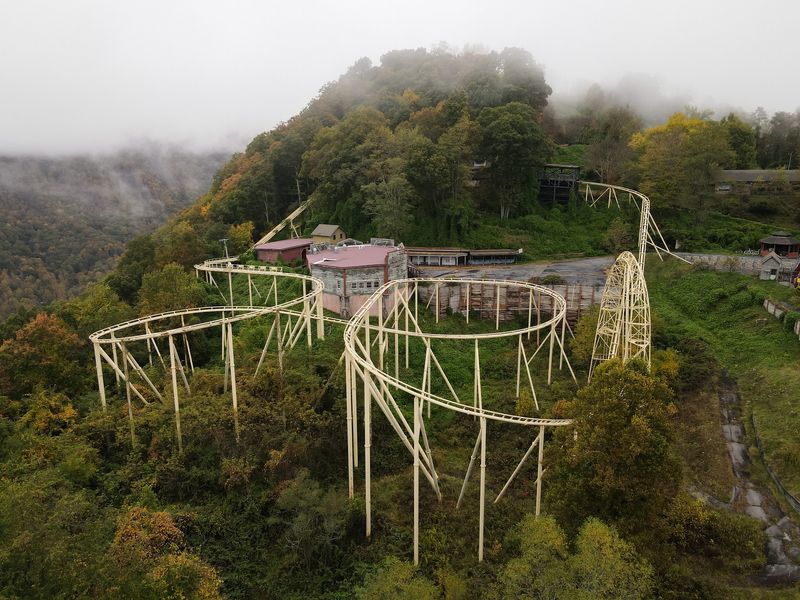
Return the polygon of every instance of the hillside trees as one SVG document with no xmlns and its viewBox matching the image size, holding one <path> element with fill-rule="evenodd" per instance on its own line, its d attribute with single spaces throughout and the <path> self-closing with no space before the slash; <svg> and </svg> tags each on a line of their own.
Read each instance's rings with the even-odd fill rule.
<svg viewBox="0 0 800 600">
<path fill-rule="evenodd" d="M 6 394 L 13 398 L 18 398 L 33 391 L 38 386 L 57 389 L 72 394 L 83 390 L 85 372 L 82 365 L 83 359 L 80 338 L 57 316 L 41 313 L 16 332 L 14 338 L 4 341 L 0 349 L 0 393 Z"/>
<path fill-rule="evenodd" d="M 481 150 L 482 154 L 489 162 L 492 189 L 501 219 L 508 219 L 512 210 L 519 208 L 525 209 L 535 193 L 536 185 L 535 168 L 543 165 L 551 150 L 545 136 L 537 122 L 537 113 L 531 106 L 517 102 L 512 102 L 506 105 L 495 108 L 483 108 L 478 119 L 482 129 L 483 139 Z"/>
<path fill-rule="evenodd" d="M 763 168 L 796 168 L 800 163 L 798 159 L 800 155 L 800 110 L 794 113 L 782 112 L 776 112 L 767 122 L 766 113 L 761 109 L 761 114 L 756 116 L 757 156 L 759 165 Z"/>
<path fill-rule="evenodd" d="M 613 106 L 602 111 L 593 127 L 589 138 L 590 142 L 586 157 L 585 167 L 594 171 L 602 182 L 613 184 L 619 183 L 624 170 L 629 162 L 634 158 L 634 153 L 629 144 L 631 136 L 641 129 L 641 119 L 629 107 Z"/>
<path fill-rule="evenodd" d="M 671 205 L 692 195 L 701 196 L 708 193 L 717 171 L 735 162 L 735 156 L 730 146 L 727 131 L 718 123 L 676 112 L 665 124 L 649 128 L 646 132 L 634 134 L 630 145 L 639 153 L 638 166 L 641 178 L 639 189 L 646 194 L 658 205 Z"/>
<path fill-rule="evenodd" d="M 509 560 L 501 574 L 504 596 L 509 598 L 596 599 L 615 599 L 619 598 L 642 599 L 650 597 L 654 581 L 652 567 L 638 555 L 631 545 L 619 537 L 615 530 L 596 519 L 588 519 L 579 530 L 575 543 L 576 551 L 570 555 L 565 534 L 552 517 L 537 518 L 528 514 L 508 536 L 510 542 L 520 548 L 519 556 Z"/>
<path fill-rule="evenodd" d="M 192 308 L 209 304 L 208 295 L 203 283 L 192 274 L 187 272 L 178 264 L 172 263 L 165 266 L 160 270 L 148 273 L 143 276 L 137 308 L 140 316 L 164 312 L 172 310 Z"/>
<path fill-rule="evenodd" d="M 580 391 L 569 408 L 570 415 L 576 422 L 576 437 L 572 431 L 559 432 L 548 492 L 560 522 L 575 527 L 586 518 L 593 516 L 616 525 L 623 531 L 643 531 L 664 511 L 677 491 L 680 479 L 680 468 L 670 449 L 671 430 L 669 420 L 672 410 L 671 391 L 661 379 L 648 373 L 643 365 L 635 361 L 625 364 L 618 358 L 599 365 L 595 371 L 591 383 Z"/>
<path fill-rule="evenodd" d="M 750 169 L 756 167 L 757 151 L 757 141 L 756 134 L 752 127 L 733 113 L 731 113 L 720 120 L 720 125 L 724 128 L 728 135 L 730 145 L 736 159 L 725 167 L 736 169 Z"/>
</svg>

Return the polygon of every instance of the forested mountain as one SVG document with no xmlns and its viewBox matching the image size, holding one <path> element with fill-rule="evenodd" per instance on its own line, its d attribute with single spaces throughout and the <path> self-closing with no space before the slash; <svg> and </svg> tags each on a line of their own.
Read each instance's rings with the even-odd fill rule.
<svg viewBox="0 0 800 600">
<path fill-rule="evenodd" d="M 0 334 L 0 598 L 481 598 L 780 599 L 797 597 L 797 584 L 765 586 L 766 540 L 761 523 L 725 507 L 734 480 L 720 424 L 720 357 L 753 382 L 754 355 L 775 368 L 797 363 L 797 339 L 782 324 L 763 317 L 761 305 L 772 283 L 672 263 L 655 271 L 652 363 L 609 361 L 585 385 L 598 314 L 590 311 L 579 320 L 564 351 L 577 373 L 553 369 L 553 385 L 537 388 L 537 413 L 530 395 L 511 393 L 521 343 L 528 346 L 532 378 L 543 379 L 547 360 L 533 339 L 481 346 L 486 405 L 522 416 L 572 417 L 575 427 L 548 434 L 542 518 L 534 519 L 536 468 L 523 468 L 501 503 L 487 510 L 485 561 L 476 562 L 477 484 L 469 484 L 461 510 L 455 504 L 478 423 L 433 409 L 428 434 L 448 498 L 441 502 L 424 492 L 420 566 L 410 564 L 412 463 L 376 404 L 372 450 L 375 512 L 371 539 L 364 535 L 365 507 L 360 493 L 347 500 L 346 380 L 341 323 L 327 323 L 325 339 L 262 355 L 271 315 L 233 322 L 223 358 L 219 326 L 150 343 L 125 340 L 128 365 L 141 365 L 148 379 L 129 404 L 120 371 L 105 370 L 107 410 L 101 410 L 89 333 L 140 315 L 219 304 L 221 290 L 196 277 L 192 265 L 223 252 L 220 237 L 247 262 L 247 248 L 301 200 L 314 198 L 303 228 L 324 221 L 340 223 L 351 237 L 392 236 L 409 243 L 525 246 L 528 257 L 616 253 L 631 246 L 639 213 L 537 198 L 536 168 L 548 160 L 581 164 L 584 177 L 647 189 L 668 242 L 699 250 L 738 251 L 771 226 L 712 211 L 709 186 L 719 167 L 779 166 L 799 147 L 800 119 L 776 117 L 761 125 L 741 114 L 718 120 L 689 109 L 647 129 L 631 107 L 587 99 L 572 116 L 555 117 L 545 111 L 551 90 L 533 56 L 520 48 L 487 53 L 417 50 L 389 51 L 376 66 L 362 58 L 290 120 L 256 137 L 211 176 L 221 157 L 124 155 L 103 158 L 0 162 L 5 250 L 28 261 L 28 273 L 5 276 L 20 263 L 3 258 L 3 294 L 22 300 L 47 278 L 66 295 L 65 271 L 73 273 L 74 285 L 104 271 L 125 246 L 114 270 L 76 297 L 7 319 Z M 494 499 L 531 441 L 513 428 L 491 424 L 487 499 Z M 437 353 L 451 363 L 450 381 L 464 399 L 475 392 L 473 356 L 437 339 Z M 460 314 L 433 315 L 419 302 L 419 327 L 444 332 L 485 332 L 479 317 L 467 323 Z M 430 350 L 419 347 L 401 370 L 412 381 L 422 381 Z M 791 366 L 781 371 L 781 389 L 768 396 L 788 399 L 800 380 Z M 171 384 L 178 386 L 184 446 L 179 450 Z M 798 446 L 786 443 L 781 466 L 797 473 Z M 248 281 L 223 301 L 250 303 Z M 197 315 L 168 315 L 168 327 L 193 323 Z M 775 213 L 775 223 L 794 222 L 796 211 Z M 278 340 L 301 321 L 275 326 Z M 427 386 L 448 393 L 438 375 Z M 81 232 L 66 244 L 64 227 Z M 239 385 L 235 402 L 231 391 L 232 373 Z"/>
<path fill-rule="evenodd" d="M 0 156 L 0 213 L 2 220 L 0 231 L 0 319 L 19 308 L 39 306 L 74 295 L 90 283 L 111 270 L 130 239 L 139 233 L 152 230 L 206 191 L 213 175 L 226 158 L 224 153 L 192 153 L 153 145 L 103 156 L 92 155 L 51 158 L 32 156 Z"/>
</svg>

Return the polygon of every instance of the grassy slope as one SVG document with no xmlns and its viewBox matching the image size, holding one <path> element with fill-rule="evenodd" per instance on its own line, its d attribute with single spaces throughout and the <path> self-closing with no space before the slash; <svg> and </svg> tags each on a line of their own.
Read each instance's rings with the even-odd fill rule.
<svg viewBox="0 0 800 600">
<path fill-rule="evenodd" d="M 653 309 L 669 326 L 673 333 L 683 333 L 702 338 L 710 344 L 721 363 L 736 378 L 745 405 L 746 418 L 755 413 L 769 463 L 779 474 L 786 486 L 795 493 L 800 493 L 800 445 L 796 433 L 800 427 L 800 408 L 797 404 L 800 393 L 800 341 L 781 324 L 768 315 L 760 305 L 760 299 L 766 296 L 784 300 L 792 296 L 792 290 L 778 285 L 735 274 L 697 270 L 670 262 L 662 265 L 652 260 L 648 266 L 648 281 Z"/>
</svg>

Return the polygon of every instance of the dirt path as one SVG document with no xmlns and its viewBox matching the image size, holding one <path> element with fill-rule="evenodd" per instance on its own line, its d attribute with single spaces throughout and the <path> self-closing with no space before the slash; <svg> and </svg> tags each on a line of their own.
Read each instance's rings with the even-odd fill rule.
<svg viewBox="0 0 800 600">
<path fill-rule="evenodd" d="M 737 481 L 731 499 L 728 503 L 712 502 L 717 505 L 746 514 L 762 522 L 768 540 L 767 545 L 767 563 L 763 575 L 764 582 L 795 582 L 800 580 L 800 567 L 796 562 L 800 557 L 800 529 L 794 521 L 783 513 L 770 490 L 755 484 L 750 478 L 750 469 L 751 463 L 745 438 L 745 431 L 742 423 L 739 397 L 735 384 L 727 375 L 723 373 L 719 392 L 722 427 L 733 469 Z"/>
</svg>

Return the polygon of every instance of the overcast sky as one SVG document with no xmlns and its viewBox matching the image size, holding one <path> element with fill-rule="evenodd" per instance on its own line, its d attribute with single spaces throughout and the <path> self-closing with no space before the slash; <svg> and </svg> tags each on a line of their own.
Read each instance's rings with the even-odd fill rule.
<svg viewBox="0 0 800 600">
<path fill-rule="evenodd" d="M 392 49 L 434 46 L 442 41 L 458 49 L 468 43 L 498 50 L 511 45 L 526 48 L 544 66 L 547 80 L 558 94 L 595 82 L 610 88 L 630 74 L 652 77 L 665 96 L 687 98 L 700 107 L 728 104 L 749 112 L 761 104 L 770 112 L 800 108 L 800 78 L 798 74 L 800 3 L 793 0 L 738 1 L 680 0 L 653 2 L 615 0 L 440 2 L 435 0 L 345 1 L 147 0 L 0 0 L 0 152 L 43 152 L 104 151 L 146 138 L 208 148 L 221 145 L 235 150 L 254 135 L 297 113 L 327 81 L 335 79 L 362 55 L 378 63 L 380 55 Z"/>
</svg>

